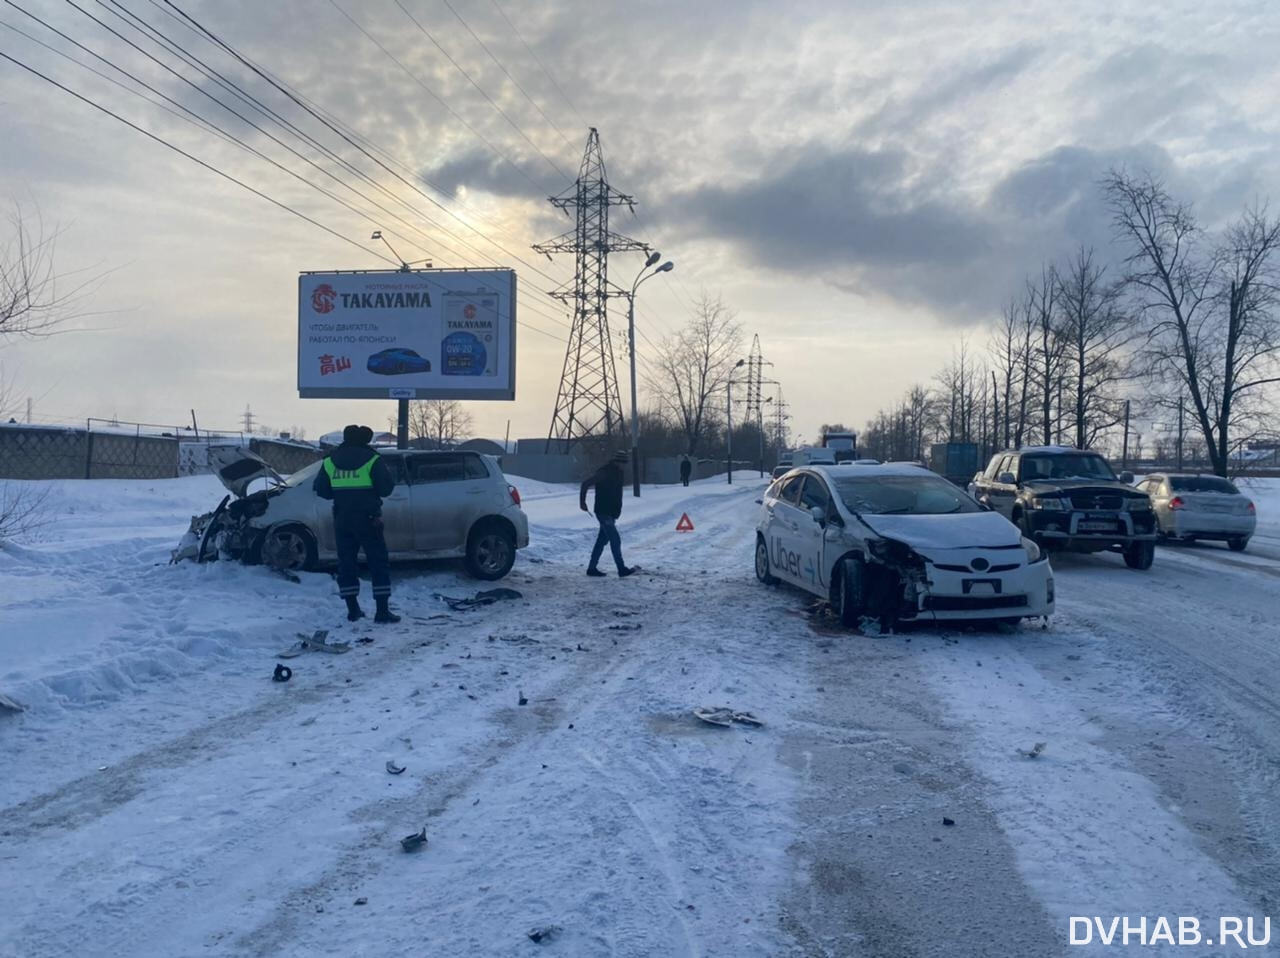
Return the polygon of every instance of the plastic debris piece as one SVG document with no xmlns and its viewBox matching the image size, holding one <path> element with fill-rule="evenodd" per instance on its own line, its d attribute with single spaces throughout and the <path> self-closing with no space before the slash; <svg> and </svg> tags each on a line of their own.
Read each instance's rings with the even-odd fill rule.
<svg viewBox="0 0 1280 958">
<path fill-rule="evenodd" d="M 385 767 L 387 772 L 393 775 L 398 775 L 403 773 L 407 769 L 403 766 L 398 766 L 394 760 L 387 760 Z"/>
</svg>

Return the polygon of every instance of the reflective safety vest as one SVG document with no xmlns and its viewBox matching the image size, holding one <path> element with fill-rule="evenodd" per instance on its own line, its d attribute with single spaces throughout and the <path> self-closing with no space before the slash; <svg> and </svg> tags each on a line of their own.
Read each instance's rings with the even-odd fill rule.
<svg viewBox="0 0 1280 958">
<path fill-rule="evenodd" d="M 326 458 L 323 463 L 323 467 L 330 480 L 330 485 L 333 490 L 353 490 L 374 489 L 372 470 L 379 458 L 375 453 L 366 463 L 354 470 L 337 468 L 331 458 Z"/>
</svg>

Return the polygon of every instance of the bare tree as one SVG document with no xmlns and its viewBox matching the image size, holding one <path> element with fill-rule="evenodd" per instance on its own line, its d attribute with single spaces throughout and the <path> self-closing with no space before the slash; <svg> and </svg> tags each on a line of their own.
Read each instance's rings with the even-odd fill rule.
<svg viewBox="0 0 1280 958">
<path fill-rule="evenodd" d="M 1054 399 L 1062 389 L 1063 365 L 1063 343 L 1056 324 L 1057 314 L 1058 279 L 1054 266 L 1044 266 L 1038 279 L 1030 277 L 1027 281 L 1026 298 L 1028 314 L 1027 321 L 1031 338 L 1027 369 L 1034 386 L 1034 395 L 1039 404 L 1040 422 L 1043 443 L 1047 445 L 1054 443 Z"/>
<path fill-rule="evenodd" d="M 1071 387 L 1072 403 L 1068 419 L 1074 426 L 1074 441 L 1077 448 L 1089 448 L 1103 431 L 1121 422 L 1123 404 L 1117 393 L 1127 374 L 1126 350 L 1135 337 L 1134 324 L 1120 302 L 1120 286 L 1107 281 L 1106 268 L 1096 263 L 1094 250 L 1081 247 L 1066 268 L 1058 272 L 1059 331 L 1065 356 L 1065 372 Z"/>
<path fill-rule="evenodd" d="M 101 276 L 86 277 L 83 273 L 58 273 L 53 265 L 59 230 L 46 231 L 39 216 L 27 216 L 16 202 L 0 225 L 0 339 L 51 335 L 62 324 L 77 315 L 82 304 L 99 283 Z"/>
<path fill-rule="evenodd" d="M 50 521 L 47 502 L 50 492 L 49 486 L 40 487 L 30 482 L 0 481 L 0 546 L 6 541 L 26 535 Z"/>
<path fill-rule="evenodd" d="M 450 446 L 466 438 L 472 427 L 472 417 L 458 400 L 421 400 L 410 402 L 409 423 L 410 434 L 414 438 L 429 440 L 438 447 Z"/>
<path fill-rule="evenodd" d="M 1232 448 L 1230 436 L 1258 414 L 1268 386 L 1280 381 L 1277 359 L 1280 337 L 1276 314 L 1276 266 L 1273 260 L 1280 241 L 1280 220 L 1270 219 L 1265 208 L 1250 209 L 1228 229 L 1221 244 L 1209 243 L 1188 205 L 1176 202 L 1156 177 L 1112 171 L 1103 182 L 1117 234 L 1129 247 L 1127 289 L 1139 312 L 1146 338 L 1143 353 L 1151 382 L 1162 388 L 1171 378 L 1179 389 L 1185 391 L 1215 474 L 1227 476 Z"/>
<path fill-rule="evenodd" d="M 994 367 L 996 416 L 994 421 L 1001 433 L 993 444 L 1008 448 L 1015 437 L 1014 425 L 1015 407 L 1013 400 L 1015 386 L 1021 385 L 1022 369 L 1024 358 L 1023 342 L 1025 301 L 1010 300 L 1003 309 L 1000 322 L 991 340 L 988 350 Z M 1019 438 L 1022 432 L 1020 427 L 1016 432 Z"/>
<path fill-rule="evenodd" d="M 718 394 L 726 385 L 742 353 L 742 330 L 733 313 L 719 298 L 710 298 L 705 292 L 695 304 L 694 315 L 685 327 L 659 344 L 656 357 L 649 362 L 646 377 L 653 392 L 667 415 L 676 422 L 684 437 L 686 454 L 696 455 L 711 426 L 719 421 Z"/>
</svg>

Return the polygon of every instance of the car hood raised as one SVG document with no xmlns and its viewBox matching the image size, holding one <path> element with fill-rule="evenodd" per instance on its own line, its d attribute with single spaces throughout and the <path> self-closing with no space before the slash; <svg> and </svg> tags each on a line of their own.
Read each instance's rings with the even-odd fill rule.
<svg viewBox="0 0 1280 958">
<path fill-rule="evenodd" d="M 209 446 L 208 459 L 210 468 L 228 490 L 238 498 L 245 498 L 252 482 L 262 478 L 270 479 L 277 483 L 284 483 L 283 478 L 258 455 L 243 447 L 226 445 L 228 446 Z"/>
<path fill-rule="evenodd" d="M 979 512 L 941 515 L 863 515 L 861 520 L 880 535 L 900 541 L 925 554 L 935 550 L 965 548 L 998 548 L 1021 545 L 1021 532 L 1000 514 L 993 512 Z"/>
</svg>

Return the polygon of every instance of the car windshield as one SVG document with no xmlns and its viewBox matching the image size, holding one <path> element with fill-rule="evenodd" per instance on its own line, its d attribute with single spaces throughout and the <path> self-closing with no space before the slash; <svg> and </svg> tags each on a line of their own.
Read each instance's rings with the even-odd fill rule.
<svg viewBox="0 0 1280 958">
<path fill-rule="evenodd" d="M 858 514 L 881 515 L 907 514 L 914 515 L 932 515 L 980 512 L 979 506 L 963 492 L 945 479 L 923 476 L 836 477 L 834 483 L 837 493 L 848 508 Z"/>
<path fill-rule="evenodd" d="M 1032 481 L 1046 479 L 1098 479 L 1115 480 L 1116 476 L 1105 459 L 1097 454 L 1075 454 L 1031 455 L 1023 454 L 1021 458 L 1021 481 Z"/>
<path fill-rule="evenodd" d="M 1229 480 L 1214 476 L 1175 476 L 1169 478 L 1170 486 L 1174 492 L 1183 492 L 1196 493 L 1201 492 L 1231 494 L 1239 494 L 1238 490 Z"/>
</svg>

